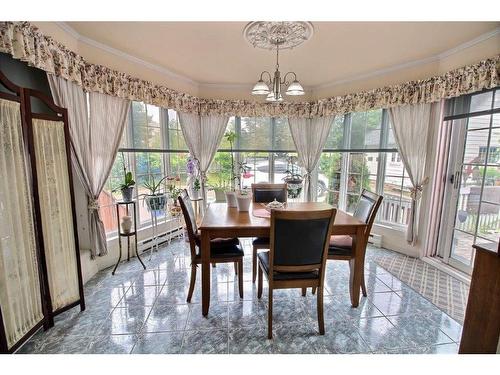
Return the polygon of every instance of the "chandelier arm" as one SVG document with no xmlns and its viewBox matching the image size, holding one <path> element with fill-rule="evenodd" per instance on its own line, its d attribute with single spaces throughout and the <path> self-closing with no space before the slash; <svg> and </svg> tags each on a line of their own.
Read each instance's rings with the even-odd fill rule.
<svg viewBox="0 0 500 375">
<path fill-rule="evenodd" d="M 267 82 L 263 81 L 267 84 L 270 85 L 272 85 L 272 75 L 267 71 L 263 71 L 260 76 L 260 80 L 263 80 L 264 75 L 267 73 L 268 77 L 269 80 Z"/>
<path fill-rule="evenodd" d="M 290 82 L 286 81 L 286 77 L 290 74 L 293 74 L 294 78 L 294 81 L 298 80 L 297 79 L 296 73 L 292 71 L 289 72 L 287 72 L 283 77 L 283 81 L 282 79 L 281 84 L 286 85 L 290 84 L 288 83 Z"/>
</svg>

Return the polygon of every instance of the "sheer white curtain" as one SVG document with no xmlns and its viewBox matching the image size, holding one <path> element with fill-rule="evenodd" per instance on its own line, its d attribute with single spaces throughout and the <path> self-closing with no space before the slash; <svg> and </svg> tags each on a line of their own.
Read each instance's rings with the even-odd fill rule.
<svg viewBox="0 0 500 375">
<path fill-rule="evenodd" d="M 47 262 L 47 271 L 53 311 L 79 300 L 78 275 L 74 233 L 73 227 L 71 199 L 64 133 L 64 123 L 44 120 L 33 119 L 33 132 L 37 171 L 42 227 L 45 253 Z"/>
<path fill-rule="evenodd" d="M 89 93 L 89 108 L 87 108 L 87 102 L 85 93 L 81 87 L 65 79 L 48 74 L 49 81 L 54 100 L 58 105 L 68 109 L 71 145 L 72 163 L 86 191 L 88 199 L 91 251 L 92 257 L 99 255 L 105 255 L 107 251 L 105 229 L 99 214 L 98 199 L 108 177 L 116 156 L 127 119 L 130 101 L 100 93 Z"/>
<path fill-rule="evenodd" d="M 35 240 L 35 234 L 32 203 L 32 198 L 23 139 L 19 103 L 0 99 L 0 169 L 1 173 L 0 184 L 0 303 L 9 349 L 43 318 Z"/>
<path fill-rule="evenodd" d="M 179 113 L 179 118 L 182 131 L 189 150 L 192 156 L 198 160 L 201 174 L 201 186 L 203 201 L 203 205 L 206 206 L 206 192 L 205 185 L 207 172 L 218 148 L 224 134 L 229 118 L 228 116 L 200 116 L 195 114 L 185 113 Z"/>
<path fill-rule="evenodd" d="M 289 127 L 298 153 L 299 162 L 306 169 L 304 196 L 307 201 L 313 201 L 315 188 L 312 179 L 312 174 L 317 165 L 328 136 L 332 124 L 334 120 L 334 116 L 326 116 L 311 119 L 305 118 L 288 118 Z"/>
<path fill-rule="evenodd" d="M 397 143 L 400 155 L 413 187 L 411 190 L 412 206 L 408 225 L 406 235 L 407 242 L 415 246 L 417 241 L 419 204 L 423 188 L 429 182 L 429 177 L 425 176 L 425 172 L 427 152 L 427 147 L 431 122 L 431 104 L 417 104 L 391 108 L 389 111 L 394 135 Z"/>
</svg>

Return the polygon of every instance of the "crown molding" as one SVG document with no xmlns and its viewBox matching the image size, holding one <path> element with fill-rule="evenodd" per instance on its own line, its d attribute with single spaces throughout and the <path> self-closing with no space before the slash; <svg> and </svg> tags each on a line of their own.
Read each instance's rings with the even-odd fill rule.
<svg viewBox="0 0 500 375">
<path fill-rule="evenodd" d="M 77 40 L 91 46 L 102 50 L 136 64 L 141 65 L 157 72 L 169 78 L 177 80 L 191 85 L 195 88 L 230 90 L 250 90 L 254 83 L 209 83 L 196 81 L 184 75 L 172 71 L 162 66 L 147 61 L 82 35 L 65 22 L 55 22 L 58 26 Z M 415 67 L 439 61 L 483 42 L 500 34 L 500 27 L 496 28 L 469 41 L 463 43 L 455 47 L 435 55 L 421 59 L 410 61 L 403 63 L 369 72 L 346 77 L 346 78 L 325 83 L 314 86 L 305 86 L 303 88 L 312 92 L 358 81 L 386 75 L 393 72 Z"/>
<path fill-rule="evenodd" d="M 191 85 L 198 89 L 199 83 L 186 76 L 172 71 L 159 65 L 152 63 L 102 43 L 82 35 L 79 33 L 65 22 L 55 22 L 58 26 L 80 42 L 92 46 L 124 59 L 130 62 L 144 66 L 152 70 L 156 71 L 169 78 L 175 79 Z"/>
<path fill-rule="evenodd" d="M 428 64 L 434 62 L 438 62 L 452 55 L 474 46 L 500 34 L 500 26 L 495 29 L 467 42 L 465 42 L 453 48 L 432 56 L 399 64 L 386 68 L 379 69 L 371 72 L 348 77 L 344 79 L 334 81 L 318 85 L 312 87 L 313 91 L 330 88 L 344 84 L 385 75 L 397 71 Z"/>
</svg>

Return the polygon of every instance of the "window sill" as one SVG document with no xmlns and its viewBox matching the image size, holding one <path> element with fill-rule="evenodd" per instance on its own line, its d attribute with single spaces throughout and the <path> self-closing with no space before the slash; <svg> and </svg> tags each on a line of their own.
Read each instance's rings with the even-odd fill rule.
<svg viewBox="0 0 500 375">
<path fill-rule="evenodd" d="M 377 228 L 391 230 L 404 233 L 405 231 L 406 233 L 407 226 L 399 224 L 391 223 L 379 222 L 375 222 L 374 225 Z"/>
</svg>

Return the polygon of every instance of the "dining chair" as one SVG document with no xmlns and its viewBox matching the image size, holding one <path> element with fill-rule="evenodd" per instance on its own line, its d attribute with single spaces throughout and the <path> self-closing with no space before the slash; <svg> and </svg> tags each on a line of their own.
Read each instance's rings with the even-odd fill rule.
<svg viewBox="0 0 500 375">
<path fill-rule="evenodd" d="M 367 224 L 363 237 L 360 239 L 356 239 L 356 241 L 361 241 L 365 251 L 367 245 L 372 226 L 382 201 L 383 197 L 365 189 L 363 189 L 355 209 L 353 216 L 359 219 Z M 330 238 L 328 253 L 328 260 L 345 260 L 350 261 L 350 266 L 351 278 L 354 271 L 352 259 L 353 260 L 355 256 L 353 238 L 348 235 L 335 235 Z M 367 296 L 364 273 L 364 266 L 361 281 L 361 288 L 363 296 Z M 364 259 L 362 261 L 364 265 Z"/>
<path fill-rule="evenodd" d="M 187 299 L 187 303 L 191 302 L 192 295 L 194 290 L 196 279 L 197 266 L 201 264 L 201 237 L 199 233 L 191 201 L 185 188 L 179 196 L 178 199 L 184 218 L 190 246 L 191 264 L 191 275 L 189 289 Z M 235 263 L 235 272 L 238 277 L 238 282 L 240 298 L 243 298 L 243 263 L 244 251 L 238 238 L 218 238 L 210 240 L 210 263 L 214 264 L 221 263 Z"/>
<path fill-rule="evenodd" d="M 268 281 L 268 338 L 272 339 L 273 290 L 278 289 L 303 288 L 312 287 L 317 288 L 317 311 L 319 332 L 322 336 L 325 331 L 324 326 L 323 303 L 323 290 L 325 267 L 328 251 L 329 242 L 336 213 L 336 208 L 318 211 L 299 211 L 271 210 L 270 245 L 270 250 L 258 253 L 258 289 L 257 294 L 258 298 L 262 298 L 263 280 L 264 274 Z"/>
<path fill-rule="evenodd" d="M 279 184 L 261 183 L 256 183 L 251 185 L 253 203 L 268 203 L 275 200 L 282 203 L 287 202 L 287 198 L 288 192 L 286 183 Z M 254 284 L 256 280 L 257 270 L 257 252 L 261 249 L 269 249 L 269 237 L 256 237 L 252 243 L 253 250 L 252 257 L 252 279 Z"/>
</svg>

